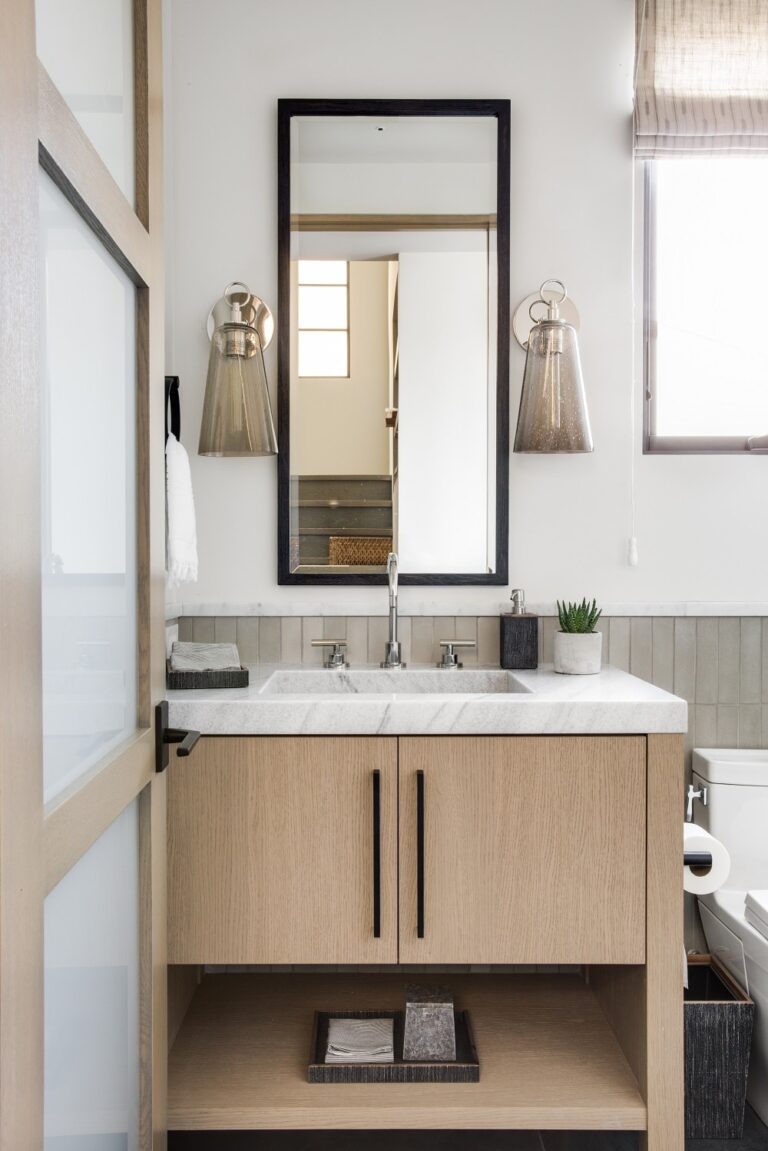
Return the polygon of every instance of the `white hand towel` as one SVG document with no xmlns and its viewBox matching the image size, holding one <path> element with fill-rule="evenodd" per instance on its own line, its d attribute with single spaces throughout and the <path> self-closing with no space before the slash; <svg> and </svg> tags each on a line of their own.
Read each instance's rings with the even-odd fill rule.
<svg viewBox="0 0 768 1151">
<path fill-rule="evenodd" d="M 329 1019 L 328 1041 L 325 1062 L 330 1063 L 381 1063 L 394 1061 L 393 1034 L 393 1018 L 349 1019 Z"/>
<path fill-rule="evenodd" d="M 228 670 L 241 668 L 240 659 L 236 643 L 200 643 L 175 641 L 172 645 L 170 660 L 171 670 L 180 671 Z"/>
<path fill-rule="evenodd" d="M 174 587 L 181 582 L 196 582 L 198 577 L 198 559 L 195 511 L 189 459 L 185 449 L 171 432 L 166 443 L 166 503 L 167 525 L 167 565 L 168 587 Z"/>
</svg>

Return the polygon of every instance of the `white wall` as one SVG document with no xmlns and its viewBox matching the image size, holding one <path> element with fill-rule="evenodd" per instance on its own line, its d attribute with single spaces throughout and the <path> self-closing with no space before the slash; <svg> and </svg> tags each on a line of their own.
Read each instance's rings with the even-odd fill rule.
<svg viewBox="0 0 768 1151">
<path fill-rule="evenodd" d="M 229 279 L 242 278 L 274 305 L 276 298 L 276 102 L 278 97 L 509 97 L 512 105 L 511 210 L 511 295 L 516 302 L 550 275 L 564 279 L 582 314 L 581 349 L 596 448 L 592 457 L 511 457 L 510 582 L 525 587 L 532 602 L 588 594 L 607 602 L 768 601 L 768 462 L 763 458 L 641 457 L 640 450 L 641 383 L 635 389 L 636 435 L 631 434 L 632 322 L 632 164 L 630 123 L 634 16 L 634 0 L 514 0 L 476 0 L 470 11 L 456 0 L 291 0 L 280 5 L 260 0 L 171 0 L 172 132 L 167 148 L 175 197 L 169 219 L 176 355 L 167 367 L 181 376 L 186 441 L 194 450 L 202 405 L 207 353 L 204 322 L 208 310 Z M 220 460 L 193 457 L 201 550 L 200 583 L 183 590 L 184 603 L 257 603 L 315 611 L 382 606 L 380 590 L 276 587 L 276 469 L 274 459 Z M 504 589 L 403 589 L 402 607 L 460 611 L 467 603 L 493 611 Z M 625 563 L 630 521 L 630 453 L 637 470 L 639 567 Z M 511 354 L 511 396 L 514 427 L 524 360 L 517 346 Z M 275 347 L 266 355 L 270 379 L 275 380 Z"/>
<path fill-rule="evenodd" d="M 460 163 L 420 164 L 411 162 L 406 164 L 361 163 L 351 164 L 291 164 L 291 212 L 316 213 L 416 213 L 475 214 L 496 212 L 496 165 Z"/>
</svg>

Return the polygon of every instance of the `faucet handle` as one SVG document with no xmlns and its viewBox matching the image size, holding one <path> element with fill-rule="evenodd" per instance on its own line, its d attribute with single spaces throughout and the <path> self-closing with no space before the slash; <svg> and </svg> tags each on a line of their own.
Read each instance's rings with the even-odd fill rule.
<svg viewBox="0 0 768 1151">
<path fill-rule="evenodd" d="M 460 648 L 472 648 L 477 646 L 474 640 L 465 640 L 453 639 L 451 640 L 440 640 L 440 646 L 444 649 L 441 661 L 437 665 L 438 668 L 449 669 L 460 668 L 464 666 L 458 659 L 455 649 Z"/>
<path fill-rule="evenodd" d="M 311 642 L 311 647 L 328 648 L 332 649 L 324 662 L 324 667 L 328 669 L 338 669 L 342 670 L 346 669 L 350 666 L 346 660 L 346 650 L 347 642 L 343 639 L 313 639 Z"/>
</svg>

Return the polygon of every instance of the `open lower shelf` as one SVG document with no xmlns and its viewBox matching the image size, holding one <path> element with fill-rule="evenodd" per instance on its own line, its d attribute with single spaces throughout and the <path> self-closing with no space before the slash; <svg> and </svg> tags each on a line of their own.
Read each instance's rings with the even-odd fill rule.
<svg viewBox="0 0 768 1151">
<path fill-rule="evenodd" d="M 480 1064 L 479 1084 L 439 1084 L 309 1085 L 306 1075 L 314 1010 L 402 1008 L 408 974 L 207 975 L 196 993 L 171 1052 L 169 1072 L 169 1130 L 312 1129 L 647 1129 L 646 1107 L 628 1063 L 592 992 L 578 975 L 483 975 L 442 977 L 454 993 L 457 1007 L 470 1012 Z"/>
</svg>

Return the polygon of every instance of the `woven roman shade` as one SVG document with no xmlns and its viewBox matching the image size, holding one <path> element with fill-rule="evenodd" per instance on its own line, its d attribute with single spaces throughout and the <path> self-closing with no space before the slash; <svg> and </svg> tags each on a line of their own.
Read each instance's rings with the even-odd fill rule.
<svg viewBox="0 0 768 1151">
<path fill-rule="evenodd" d="M 635 92 L 635 146 L 637 155 L 646 158 L 672 154 L 768 153 L 768 0 L 636 0 L 638 15 L 638 49 Z"/>
</svg>

